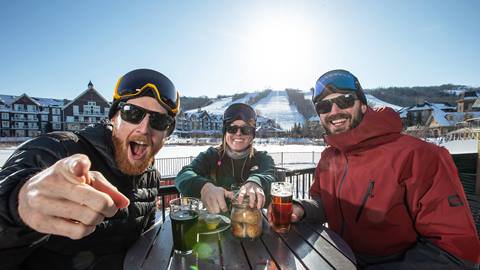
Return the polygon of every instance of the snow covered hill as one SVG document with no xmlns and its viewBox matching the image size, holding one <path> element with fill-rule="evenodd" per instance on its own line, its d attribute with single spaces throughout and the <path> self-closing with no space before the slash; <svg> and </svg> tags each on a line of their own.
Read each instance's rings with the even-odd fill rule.
<svg viewBox="0 0 480 270">
<path fill-rule="evenodd" d="M 275 120 L 280 125 L 282 129 L 287 130 L 291 129 L 294 125 L 296 123 L 304 124 L 305 118 L 299 111 L 295 104 L 289 102 L 289 99 L 286 91 L 282 90 L 273 90 L 268 95 L 257 102 L 251 105 L 257 112 L 261 116 Z M 211 114 L 215 114 L 222 115 L 226 108 L 233 103 L 249 103 L 250 99 L 260 94 L 262 92 L 252 92 L 254 93 L 249 93 L 243 97 L 232 102 L 232 97 L 225 97 L 213 99 L 213 103 L 205 107 L 199 108 L 204 110 Z M 372 95 L 366 94 L 367 99 L 370 105 L 374 107 L 381 106 L 388 106 L 398 111 L 401 107 L 382 101 Z M 308 91 L 303 93 L 306 100 L 311 100 L 311 93 Z M 199 109 L 194 109 L 186 112 L 187 113 L 192 113 L 197 111 Z"/>
</svg>

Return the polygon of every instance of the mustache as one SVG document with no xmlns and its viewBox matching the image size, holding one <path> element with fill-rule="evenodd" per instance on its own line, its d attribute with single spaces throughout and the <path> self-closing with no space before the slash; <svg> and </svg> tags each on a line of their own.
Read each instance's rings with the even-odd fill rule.
<svg viewBox="0 0 480 270">
<path fill-rule="evenodd" d="M 350 119 L 353 117 L 349 114 L 343 113 L 337 113 L 339 114 L 332 115 L 325 118 L 326 123 L 327 122 L 329 122 L 339 119 Z"/>
<path fill-rule="evenodd" d="M 146 136 L 137 135 L 135 136 L 130 137 L 127 143 L 133 141 L 139 141 L 144 143 L 148 145 L 148 146 L 152 146 L 153 143 L 152 142 L 150 137 Z"/>
</svg>

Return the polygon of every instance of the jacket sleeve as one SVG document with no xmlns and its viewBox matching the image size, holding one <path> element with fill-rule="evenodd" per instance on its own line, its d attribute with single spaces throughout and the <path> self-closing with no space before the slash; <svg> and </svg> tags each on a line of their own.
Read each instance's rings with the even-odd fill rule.
<svg viewBox="0 0 480 270">
<path fill-rule="evenodd" d="M 469 206 L 455 166 L 450 155 L 446 149 L 431 145 L 432 149 L 417 149 L 410 160 L 408 166 L 412 173 L 403 183 L 406 190 L 406 202 L 413 220 L 415 228 L 418 234 L 449 254 L 453 261 L 465 261 L 466 265 L 480 264 L 480 244 Z"/>
<path fill-rule="evenodd" d="M 210 170 L 210 163 L 213 161 L 211 160 L 216 154 L 216 149 L 212 147 L 206 151 L 199 154 L 190 164 L 183 167 L 177 175 L 175 181 L 175 185 L 181 194 L 185 196 L 189 196 L 193 197 L 200 198 L 201 196 L 200 192 L 203 186 L 208 182 L 212 182 L 212 179 L 209 178 Z"/>
<path fill-rule="evenodd" d="M 58 160 L 64 157 L 65 153 L 61 144 L 53 139 L 48 137 L 43 136 L 32 140 L 20 146 L 5 163 L 0 171 L 0 257 L 5 259 L 0 260 L 0 269 L 15 267 L 40 243 L 49 237 L 31 229 L 23 223 L 18 213 L 18 194 L 24 183 L 34 175 L 55 163 Z"/>
<path fill-rule="evenodd" d="M 258 163 L 258 169 L 254 169 L 250 172 L 249 176 L 245 182 L 253 182 L 261 186 L 266 196 L 268 197 L 270 193 L 270 184 L 275 181 L 274 172 L 274 167 L 275 165 L 273 160 L 266 152 L 262 151 L 257 153 Z"/>
<path fill-rule="evenodd" d="M 323 223 L 327 222 L 327 220 L 320 194 L 319 185 L 320 180 L 319 178 L 320 162 L 315 171 L 314 176 L 314 181 L 311 186 L 309 194 L 311 199 L 298 200 L 294 200 L 294 203 L 298 203 L 303 208 L 304 212 L 304 217 L 301 219 L 308 222 Z"/>
</svg>

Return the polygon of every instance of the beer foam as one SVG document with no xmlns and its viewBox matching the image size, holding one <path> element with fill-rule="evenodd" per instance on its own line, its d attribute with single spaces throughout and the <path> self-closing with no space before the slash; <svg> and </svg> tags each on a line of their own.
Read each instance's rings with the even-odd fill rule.
<svg viewBox="0 0 480 270">
<path fill-rule="evenodd" d="M 290 191 L 282 190 L 272 190 L 271 195 L 281 197 L 286 197 L 291 196 L 294 194 Z"/>
</svg>

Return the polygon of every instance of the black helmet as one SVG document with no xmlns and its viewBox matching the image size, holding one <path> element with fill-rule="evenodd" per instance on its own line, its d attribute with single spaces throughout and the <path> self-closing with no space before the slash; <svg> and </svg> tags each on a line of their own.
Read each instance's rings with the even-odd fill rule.
<svg viewBox="0 0 480 270">
<path fill-rule="evenodd" d="M 148 69 L 137 69 L 127 73 L 119 79 L 114 90 L 113 102 L 109 112 L 109 118 L 111 119 L 119 109 L 119 103 L 130 99 L 142 96 L 150 96 L 156 98 L 162 107 L 166 109 L 168 114 L 174 118 L 179 111 L 180 103 L 179 94 L 172 82 L 164 75 L 154 70 Z M 172 133 L 175 127 L 175 123 L 174 122 L 169 131 L 169 135 Z"/>
<path fill-rule="evenodd" d="M 252 119 L 256 126 L 256 123 L 257 117 L 255 112 L 253 108 L 250 106 L 246 104 L 242 103 L 233 103 L 226 109 L 223 115 L 223 126 L 222 130 L 224 135 L 226 131 L 226 126 L 236 120 L 242 120 L 249 123 Z"/>
</svg>

